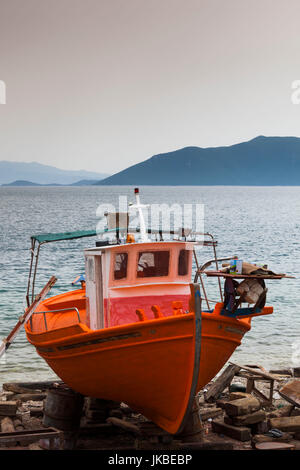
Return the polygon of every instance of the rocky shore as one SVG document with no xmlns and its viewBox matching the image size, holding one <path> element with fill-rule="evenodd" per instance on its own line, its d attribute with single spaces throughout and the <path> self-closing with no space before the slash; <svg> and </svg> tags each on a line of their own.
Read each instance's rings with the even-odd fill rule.
<svg viewBox="0 0 300 470">
<path fill-rule="evenodd" d="M 300 368 L 268 371 L 259 366 L 229 364 L 221 374 L 210 383 L 196 396 L 189 424 L 181 435 L 172 436 L 129 408 L 126 404 L 80 396 L 72 391 L 62 382 L 3 383 L 0 395 L 0 450 L 107 450 L 112 451 L 133 450 L 212 450 L 293 449 L 300 450 Z M 63 396 L 64 403 L 56 401 Z"/>
</svg>

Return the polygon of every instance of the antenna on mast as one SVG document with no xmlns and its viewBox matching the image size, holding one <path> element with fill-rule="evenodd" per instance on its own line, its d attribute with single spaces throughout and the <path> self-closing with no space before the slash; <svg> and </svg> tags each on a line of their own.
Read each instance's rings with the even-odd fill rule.
<svg viewBox="0 0 300 470">
<path fill-rule="evenodd" d="M 150 207 L 148 206 L 150 205 L 140 204 L 139 188 L 135 188 L 134 191 L 136 198 L 136 204 L 131 205 L 130 207 L 134 209 L 138 210 L 140 222 L 140 229 L 141 241 L 144 242 L 148 242 L 149 240 L 148 236 L 147 235 L 145 222 L 144 217 L 142 210 L 144 208 Z"/>
</svg>

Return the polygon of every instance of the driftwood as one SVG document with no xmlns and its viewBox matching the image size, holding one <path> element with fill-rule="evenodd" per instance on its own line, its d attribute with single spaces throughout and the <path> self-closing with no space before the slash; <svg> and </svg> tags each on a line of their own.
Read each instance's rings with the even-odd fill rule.
<svg viewBox="0 0 300 470">
<path fill-rule="evenodd" d="M 233 364 L 228 366 L 225 370 L 214 382 L 209 388 L 210 389 L 206 392 L 205 397 L 206 401 L 214 401 L 224 390 L 231 382 L 233 378 L 236 374 L 241 368 L 242 367 L 237 365 Z"/>
</svg>

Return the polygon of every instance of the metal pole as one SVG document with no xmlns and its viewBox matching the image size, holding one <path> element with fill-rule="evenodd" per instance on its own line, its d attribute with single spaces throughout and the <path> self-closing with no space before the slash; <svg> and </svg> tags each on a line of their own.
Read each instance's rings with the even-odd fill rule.
<svg viewBox="0 0 300 470">
<path fill-rule="evenodd" d="M 32 284 L 32 294 L 31 299 L 33 302 L 34 298 L 34 294 L 35 284 L 37 269 L 39 253 L 41 244 L 39 244 L 37 251 L 34 272 Z"/>
<path fill-rule="evenodd" d="M 199 276 L 204 295 L 208 309 L 210 309 L 210 307 L 207 296 L 203 280 L 202 275 L 201 275 L 199 266 L 198 261 L 196 254 L 195 249 L 193 249 L 194 258 L 196 263 L 197 271 L 196 275 L 194 279 L 195 284 L 196 283 L 198 279 Z"/>
<path fill-rule="evenodd" d="M 220 293 L 221 300 L 223 303 L 223 295 L 222 291 L 221 282 L 220 278 L 218 276 L 218 281 Z M 218 264 L 216 251 L 215 244 L 213 244 L 213 248 L 215 257 L 216 268 L 218 272 Z"/>
<path fill-rule="evenodd" d="M 29 299 L 29 294 L 31 282 L 31 278 L 33 262 L 34 257 L 35 243 L 36 240 L 35 239 L 31 239 L 31 256 L 30 267 L 28 277 L 27 291 L 26 298 L 27 306 L 28 308 L 30 304 Z"/>
</svg>

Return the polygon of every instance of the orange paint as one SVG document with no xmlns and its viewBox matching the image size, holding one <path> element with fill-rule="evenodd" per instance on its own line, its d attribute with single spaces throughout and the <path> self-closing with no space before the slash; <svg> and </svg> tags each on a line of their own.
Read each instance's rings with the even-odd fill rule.
<svg viewBox="0 0 300 470">
<path fill-rule="evenodd" d="M 154 422 L 159 426 L 171 433 L 177 432 L 186 410 L 193 371 L 195 340 L 195 314 L 192 312 L 174 316 L 170 304 L 170 316 L 148 319 L 141 315 L 142 322 L 137 317 L 134 323 L 93 331 L 85 323 L 85 290 L 78 290 L 47 299 L 39 306 L 39 311 L 60 309 L 72 307 L 78 308 L 81 322 L 79 322 L 74 311 L 47 314 L 47 332 L 42 314 L 34 314 L 31 327 L 29 322 L 24 326 L 28 339 L 58 376 L 73 389 L 85 395 L 109 400 L 122 401 Z M 250 328 L 250 321 L 246 319 L 234 319 L 220 315 L 221 304 L 217 304 L 213 313 L 202 312 L 202 324 L 200 369 L 197 384 L 197 392 L 202 388 L 214 377 L 227 361 L 240 343 L 243 336 Z"/>
</svg>

